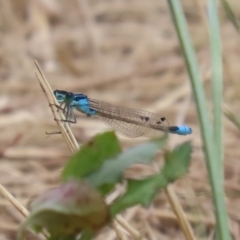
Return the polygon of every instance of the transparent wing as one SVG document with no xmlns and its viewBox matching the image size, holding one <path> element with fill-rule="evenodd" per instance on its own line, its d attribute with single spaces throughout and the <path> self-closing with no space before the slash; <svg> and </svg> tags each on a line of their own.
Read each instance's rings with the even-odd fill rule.
<svg viewBox="0 0 240 240">
<path fill-rule="evenodd" d="M 122 134 L 128 137 L 134 138 L 143 136 L 150 137 L 158 136 L 162 134 L 162 132 L 167 132 L 169 128 L 168 127 L 168 123 L 165 118 L 153 113 L 132 109 L 119 107 L 100 101 L 92 99 L 89 99 L 90 108 L 96 111 L 98 116 L 102 119 L 102 121 Z"/>
</svg>

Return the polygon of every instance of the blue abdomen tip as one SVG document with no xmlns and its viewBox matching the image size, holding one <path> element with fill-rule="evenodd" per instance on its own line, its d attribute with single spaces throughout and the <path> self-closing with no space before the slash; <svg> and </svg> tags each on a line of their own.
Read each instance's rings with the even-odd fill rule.
<svg viewBox="0 0 240 240">
<path fill-rule="evenodd" d="M 192 133 L 192 129 L 190 127 L 186 126 L 178 126 L 178 130 L 176 132 L 177 134 L 182 135 L 187 135 Z"/>
<path fill-rule="evenodd" d="M 170 126 L 169 128 L 169 132 L 174 134 L 183 135 L 187 135 L 192 133 L 192 129 L 190 127 L 186 126 Z"/>
</svg>

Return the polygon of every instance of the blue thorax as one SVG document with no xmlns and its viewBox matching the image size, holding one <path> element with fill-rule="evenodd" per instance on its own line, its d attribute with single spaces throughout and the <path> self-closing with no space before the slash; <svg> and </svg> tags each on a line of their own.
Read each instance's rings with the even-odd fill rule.
<svg viewBox="0 0 240 240">
<path fill-rule="evenodd" d="M 89 100 L 87 96 L 83 94 L 75 94 L 74 97 L 73 101 L 71 103 L 71 107 L 73 107 L 77 109 L 79 111 L 87 115 L 88 116 L 95 115 L 97 112 L 94 110 L 90 108 Z"/>
</svg>

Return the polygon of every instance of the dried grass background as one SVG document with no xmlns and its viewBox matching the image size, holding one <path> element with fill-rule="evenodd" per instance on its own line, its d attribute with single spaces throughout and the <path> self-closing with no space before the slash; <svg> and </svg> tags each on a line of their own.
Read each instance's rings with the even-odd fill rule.
<svg viewBox="0 0 240 240">
<path fill-rule="evenodd" d="M 59 174 L 67 159 L 71 153 L 61 135 L 48 136 L 44 133 L 58 130 L 35 75 L 36 68 L 32 60 L 37 60 L 53 88 L 88 94 L 90 97 L 119 105 L 157 112 L 166 117 L 171 125 L 183 122 L 193 128 L 193 135 L 184 137 L 174 136 L 168 140 L 171 147 L 190 139 L 194 147 L 189 175 L 174 183 L 174 188 L 190 223 L 197 239 L 214 239 L 214 208 L 211 201 L 211 193 L 202 151 L 198 122 L 183 60 L 166 1 L 150 0 L 146 1 L 132 0 L 94 0 L 56 1 L 36 0 L 32 1 L 22 0 L 1 0 L 0 6 L 0 183 L 26 207 L 31 197 L 59 183 Z M 151 208 L 134 207 L 123 214 L 125 219 L 148 239 L 185 239 L 164 192 L 160 192 Z M 225 118 L 225 179 L 226 201 L 230 218 L 231 231 L 234 239 L 240 239 L 240 149 L 240 135 L 236 128 Z M 240 65 L 239 61 L 240 49 L 240 38 L 221 10 L 221 21 L 224 62 L 224 99 L 229 108 L 239 116 L 240 84 Z M 190 1 L 184 0 L 183 4 L 205 82 L 209 104 L 211 99 L 211 94 L 209 78 L 211 77 L 210 66 L 208 31 L 206 27 L 205 1 Z M 0 239 L 15 239 L 17 231 L 24 218 L 2 195 L 0 201 Z M 96 134 L 107 129 L 96 117 L 90 119 L 78 113 L 78 123 L 71 127 L 80 145 Z M 152 169 L 140 165 L 130 169 L 126 174 L 136 178 L 150 173 Z M 116 235 L 110 228 L 106 228 L 96 239 L 116 239 Z M 124 148 L 137 144 L 140 140 L 133 140 L 118 136 Z M 240 17 L 240 2 L 232 0 L 230 2 L 238 18 Z M 160 166 L 162 159 L 160 154 L 158 163 Z"/>
</svg>

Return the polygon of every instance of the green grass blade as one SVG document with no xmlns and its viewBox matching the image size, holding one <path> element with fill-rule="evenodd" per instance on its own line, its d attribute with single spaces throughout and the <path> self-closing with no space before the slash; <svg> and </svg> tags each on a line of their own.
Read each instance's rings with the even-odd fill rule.
<svg viewBox="0 0 240 240">
<path fill-rule="evenodd" d="M 224 111 L 225 116 L 229 119 L 228 120 L 232 122 L 238 130 L 239 132 L 240 130 L 240 122 L 238 118 L 237 119 L 236 115 L 233 114 L 229 109 L 225 108 Z"/>
<path fill-rule="evenodd" d="M 168 1 L 172 14 L 173 19 L 179 39 L 183 52 L 188 73 L 191 81 L 193 93 L 195 98 L 197 109 L 198 114 L 201 127 L 205 131 L 201 131 L 203 139 L 209 139 L 209 142 L 212 142 L 212 127 L 210 121 L 209 115 L 207 109 L 207 104 L 201 76 L 198 66 L 198 64 L 189 33 L 187 27 L 186 21 L 182 10 L 180 1 L 169 0 L 171 1 Z M 212 143 L 208 146 L 213 145 Z"/>
<path fill-rule="evenodd" d="M 209 26 L 210 42 L 211 55 L 212 75 L 212 81 L 213 103 L 213 113 L 214 117 L 213 126 L 213 130 L 216 152 L 218 155 L 218 163 L 219 170 L 221 174 L 219 181 L 223 184 L 223 130 L 223 125 L 222 121 L 223 117 L 222 109 L 223 97 L 223 93 L 222 70 L 222 63 L 221 44 L 221 40 L 219 24 L 218 20 L 217 5 L 216 1 L 212 0 L 208 0 L 208 11 Z"/>
<path fill-rule="evenodd" d="M 227 0 L 221 0 L 221 2 L 228 18 L 231 22 L 239 34 L 240 31 L 240 28 L 239 23 L 232 9 Z"/>
<path fill-rule="evenodd" d="M 203 86 L 201 76 L 199 70 L 198 64 L 191 40 L 188 30 L 187 25 L 180 1 L 174 0 L 169 0 L 168 2 L 179 39 L 183 52 L 188 72 L 191 82 L 192 88 L 194 95 L 196 103 L 197 111 L 200 123 L 202 139 L 203 139 L 206 161 L 210 178 L 213 195 L 214 204 L 216 208 L 216 219 L 219 239 L 226 240 L 231 239 L 228 227 L 228 220 L 226 208 L 224 200 L 224 192 L 221 180 L 219 183 L 219 178 L 221 174 L 218 167 L 219 159 L 215 148 L 213 134 L 212 126 L 209 117 L 207 109 L 207 104 Z"/>
</svg>

